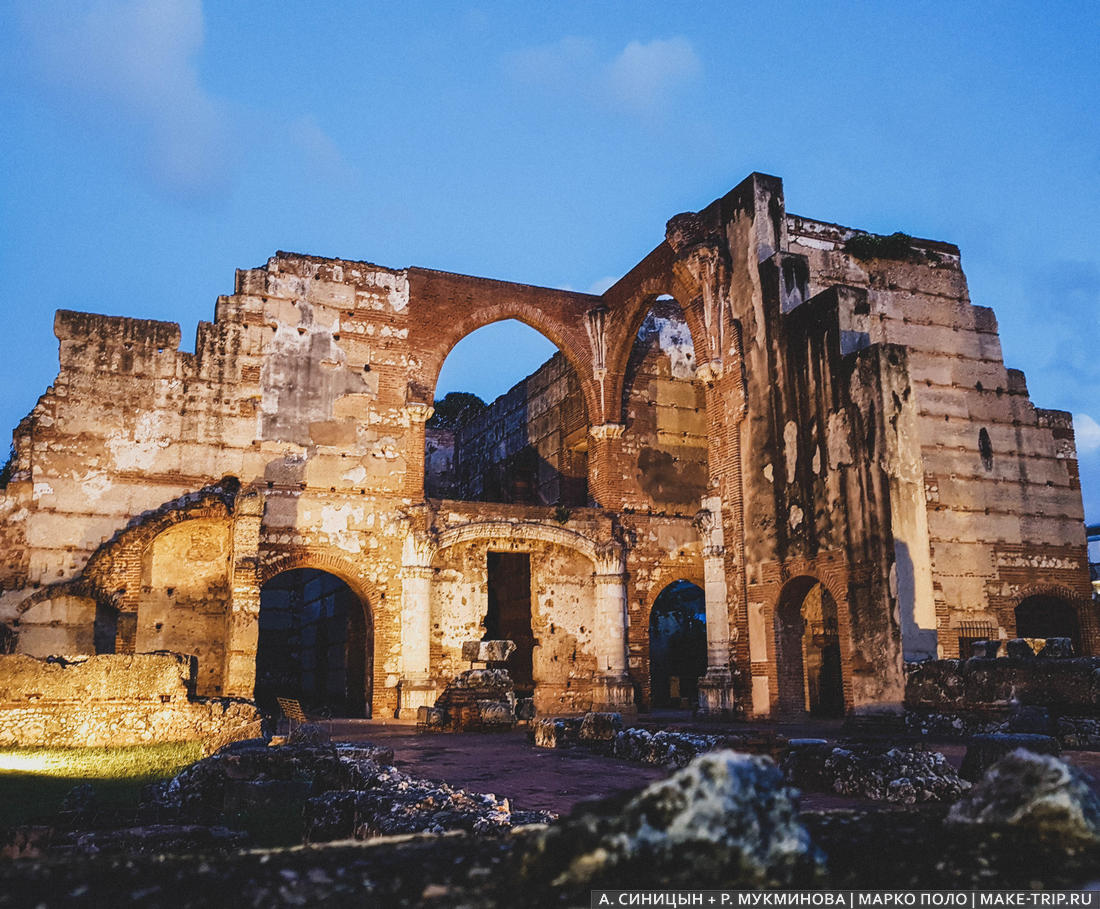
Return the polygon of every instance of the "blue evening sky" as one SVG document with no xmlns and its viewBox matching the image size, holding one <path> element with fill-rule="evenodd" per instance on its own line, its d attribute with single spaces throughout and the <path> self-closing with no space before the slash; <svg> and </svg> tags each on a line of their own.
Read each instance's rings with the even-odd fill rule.
<svg viewBox="0 0 1100 909">
<path fill-rule="evenodd" d="M 0 363 L 0 432 L 11 430 L 57 373 L 51 313 L 61 307 L 178 321 L 190 347 L 198 319 L 212 319 L 215 297 L 232 291 L 234 268 L 259 266 L 277 249 L 441 269 L 579 290 L 601 290 L 660 242 L 668 216 L 703 206 L 756 169 L 783 177 L 789 211 L 878 232 L 897 231 L 959 243 L 974 302 L 995 307 L 1007 365 L 1025 369 L 1035 403 L 1074 412 L 1088 518 L 1100 522 L 1100 241 L 1100 13 L 1094 2 L 541 3 L 327 3 L 173 0 L 0 0 L 0 267 L 6 319 Z M 500 337 L 468 361 L 492 386 L 449 364 L 445 384 L 491 396 L 534 367 L 550 348 L 544 341 L 528 352 L 518 335 Z"/>
</svg>

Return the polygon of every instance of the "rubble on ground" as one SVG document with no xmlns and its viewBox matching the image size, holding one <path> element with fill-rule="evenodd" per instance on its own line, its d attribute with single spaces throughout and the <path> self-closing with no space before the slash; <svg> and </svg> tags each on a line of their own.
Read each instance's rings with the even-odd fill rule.
<svg viewBox="0 0 1100 909">
<path fill-rule="evenodd" d="M 849 744 L 841 745 L 810 743 L 790 748 L 782 763 L 784 772 L 791 783 L 804 789 L 910 805 L 923 802 L 953 800 L 970 787 L 942 754 L 919 747 L 891 747 L 863 744 Z"/>
</svg>

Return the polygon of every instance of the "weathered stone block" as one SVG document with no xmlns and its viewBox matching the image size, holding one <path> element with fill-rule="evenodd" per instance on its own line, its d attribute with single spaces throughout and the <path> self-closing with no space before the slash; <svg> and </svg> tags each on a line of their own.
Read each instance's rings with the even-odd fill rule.
<svg viewBox="0 0 1100 909">
<path fill-rule="evenodd" d="M 1009 658 L 1026 659 L 1034 657 L 1035 653 L 1029 643 L 1027 639 L 1019 638 L 1009 639 L 1006 643 L 1006 653 Z"/>
<path fill-rule="evenodd" d="M 953 806 L 947 818 L 948 823 L 999 825 L 1031 829 L 1047 838 L 1062 840 L 1068 845 L 1100 844 L 1100 797 L 1081 772 L 1053 756 L 1019 749 L 1002 757 L 971 790 L 969 794 Z"/>
<path fill-rule="evenodd" d="M 1051 637 L 1053 638 L 1047 638 L 1043 647 L 1036 656 L 1043 658 L 1070 659 L 1074 657 L 1074 653 L 1072 640 L 1068 638 Z"/>
<path fill-rule="evenodd" d="M 513 641 L 500 640 L 493 641 L 467 641 L 462 644 L 462 659 L 472 662 L 501 663 L 506 662 L 517 647 Z"/>
<path fill-rule="evenodd" d="M 582 718 L 545 717 L 536 720 L 533 725 L 533 736 L 536 747 L 555 749 L 570 747 L 579 743 Z"/>
<path fill-rule="evenodd" d="M 621 715 L 617 713 L 601 712 L 588 712 L 583 718 L 578 733 L 578 738 L 581 743 L 609 747 L 616 735 L 622 728 L 623 724 Z"/>
</svg>

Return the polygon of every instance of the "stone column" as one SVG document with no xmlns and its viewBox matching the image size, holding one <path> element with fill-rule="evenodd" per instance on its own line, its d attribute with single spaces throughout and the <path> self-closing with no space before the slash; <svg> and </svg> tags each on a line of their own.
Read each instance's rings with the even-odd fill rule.
<svg viewBox="0 0 1100 909">
<path fill-rule="evenodd" d="M 229 607 L 226 648 L 222 691 L 225 696 L 251 699 L 254 695 L 260 607 L 259 542 L 264 503 L 261 495 L 255 492 L 238 496 L 234 509 L 232 528 L 232 562 L 230 582 L 231 596 Z"/>
<path fill-rule="evenodd" d="M 602 508 L 616 510 L 621 506 L 622 494 L 622 446 L 621 439 L 625 426 L 620 423 L 604 423 L 588 427 L 591 440 L 589 451 L 589 494 Z"/>
<path fill-rule="evenodd" d="M 419 402 L 407 402 L 403 411 L 408 427 L 405 462 L 406 466 L 404 493 L 415 502 L 423 501 L 425 497 L 424 487 L 426 423 L 434 413 L 434 409 L 430 404 Z"/>
<path fill-rule="evenodd" d="M 722 527 L 720 498 L 714 496 L 703 499 L 704 508 L 697 513 L 695 523 L 703 539 L 704 581 L 708 665 L 707 672 L 699 680 L 699 712 L 704 715 L 721 716 L 730 714 L 735 710 L 736 702 L 730 669 L 730 635 L 727 586 L 726 581 L 724 536 Z"/>
<path fill-rule="evenodd" d="M 419 707 L 434 705 L 437 693 L 430 676 L 431 604 L 431 588 L 434 571 L 430 564 L 435 552 L 430 540 L 417 533 L 410 533 L 406 538 L 403 552 L 401 607 L 401 654 L 402 676 L 398 688 L 398 717 L 415 717 Z"/>
<path fill-rule="evenodd" d="M 627 595 L 625 570 L 621 549 L 618 545 L 611 545 L 598 555 L 595 576 L 596 598 L 593 642 L 597 660 L 597 675 L 594 688 L 592 709 L 598 711 L 635 712 L 633 685 L 627 673 Z"/>
</svg>

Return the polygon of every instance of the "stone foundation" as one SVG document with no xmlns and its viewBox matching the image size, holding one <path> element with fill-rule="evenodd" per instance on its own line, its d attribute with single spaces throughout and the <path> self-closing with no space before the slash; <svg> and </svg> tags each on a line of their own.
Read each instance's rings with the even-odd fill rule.
<svg viewBox="0 0 1100 909">
<path fill-rule="evenodd" d="M 119 746 L 206 739 L 224 735 L 229 730 L 258 722 L 260 717 L 253 703 L 237 699 L 194 698 L 194 660 L 177 654 L 109 655 L 92 656 L 69 662 L 61 658 L 39 659 L 22 655 L 0 655 L 0 747 L 48 747 Z"/>
</svg>

